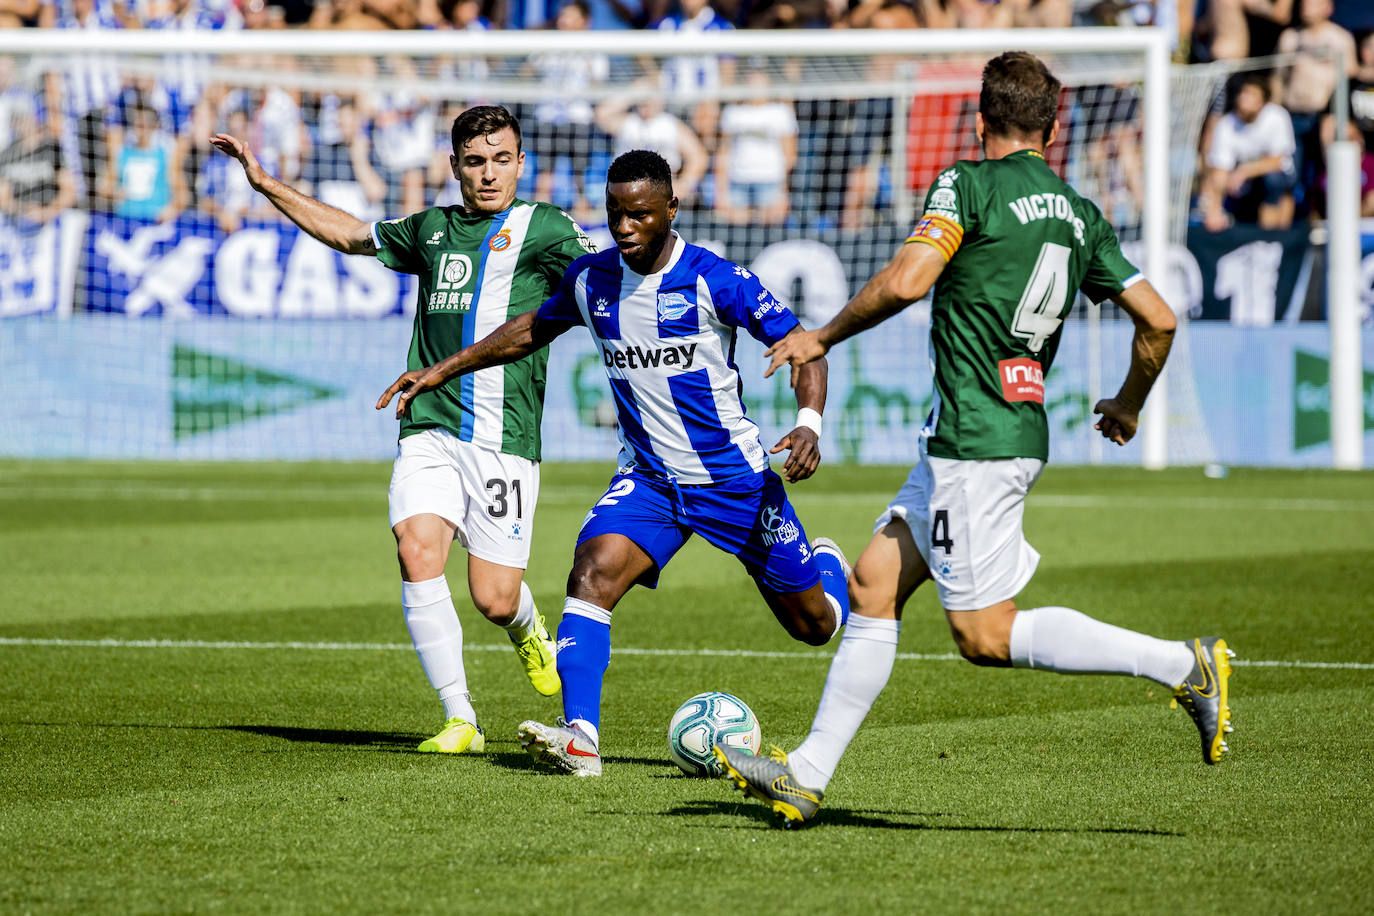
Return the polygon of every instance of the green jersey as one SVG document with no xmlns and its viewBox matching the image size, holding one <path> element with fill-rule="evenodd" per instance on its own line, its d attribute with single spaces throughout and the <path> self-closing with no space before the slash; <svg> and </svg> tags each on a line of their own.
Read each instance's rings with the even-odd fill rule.
<svg viewBox="0 0 1374 916">
<path fill-rule="evenodd" d="M 374 223 L 372 229 L 379 260 L 392 269 L 419 276 L 417 308 L 407 366 L 412 370 L 431 365 L 482 339 L 511 318 L 540 306 L 556 289 L 567 267 L 578 257 L 596 248 L 568 215 L 553 205 L 517 201 L 498 214 L 472 214 L 457 206 L 431 208 L 404 218 Z M 540 460 L 540 431 L 548 357 L 546 348 L 515 362 L 466 374 L 415 398 L 400 426 L 400 438 L 432 428 L 445 429 L 460 439 L 504 453 Z"/>
<path fill-rule="evenodd" d="M 960 459 L 1048 458 L 1048 426 L 1044 406 L 1044 377 L 1053 362 L 1065 318 L 1079 289 L 1096 301 L 1119 293 L 1142 277 L 1122 254 L 1114 231 L 1097 208 L 1056 176 L 1038 153 L 1026 149 L 997 160 L 961 161 L 941 173 L 927 196 L 924 214 L 907 241 L 934 246 L 949 261 L 935 286 L 931 323 L 931 349 L 934 366 L 934 399 L 927 450 L 931 456 Z"/>
</svg>

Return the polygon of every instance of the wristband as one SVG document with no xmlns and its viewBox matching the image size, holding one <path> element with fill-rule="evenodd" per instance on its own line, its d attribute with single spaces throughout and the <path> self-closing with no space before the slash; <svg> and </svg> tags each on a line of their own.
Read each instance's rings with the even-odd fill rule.
<svg viewBox="0 0 1374 916">
<path fill-rule="evenodd" d="M 822 415 L 817 411 L 811 408 L 804 407 L 799 409 L 796 420 L 796 427 L 806 427 L 812 430 L 819 440 L 822 434 Z"/>
</svg>

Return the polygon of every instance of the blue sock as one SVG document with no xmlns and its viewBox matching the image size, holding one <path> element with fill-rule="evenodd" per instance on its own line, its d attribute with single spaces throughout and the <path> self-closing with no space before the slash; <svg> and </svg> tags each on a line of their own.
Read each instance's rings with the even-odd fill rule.
<svg viewBox="0 0 1374 916">
<path fill-rule="evenodd" d="M 822 587 L 826 594 L 837 602 L 840 609 L 839 627 L 846 624 L 850 609 L 847 581 L 840 559 L 827 550 L 813 552 L 814 561 L 820 573 Z"/>
<path fill-rule="evenodd" d="M 577 599 L 567 598 L 558 631 L 557 667 L 562 683 L 564 718 L 570 722 L 576 719 L 586 720 L 599 730 L 602 683 L 610 658 L 609 612 Z M 597 619 L 590 618 L 587 613 L 594 613 Z"/>
</svg>

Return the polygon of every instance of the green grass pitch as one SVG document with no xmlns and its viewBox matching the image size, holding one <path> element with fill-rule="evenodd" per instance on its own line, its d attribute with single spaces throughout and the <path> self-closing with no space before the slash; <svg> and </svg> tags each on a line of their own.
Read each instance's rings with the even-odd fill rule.
<svg viewBox="0 0 1374 916">
<path fill-rule="evenodd" d="M 760 715 L 765 741 L 792 748 L 806 732 L 827 670 L 827 653 L 788 641 L 733 559 L 694 541 L 668 569 L 657 592 L 636 589 L 617 610 L 603 716 L 604 778 L 580 780 L 534 770 L 513 737 L 522 718 L 553 719 L 560 707 L 530 690 L 498 630 L 478 618 L 466 599 L 460 552 L 449 569 L 466 635 L 470 686 L 489 739 L 485 755 L 445 759 L 411 752 L 442 714 L 407 643 L 385 506 L 387 465 L 0 463 L 0 912 L 476 912 L 495 913 L 1048 911 L 1183 912 L 1374 911 L 1374 475 L 1238 470 L 1218 481 L 1193 470 L 1048 469 L 1028 504 L 1026 532 L 1045 557 L 1021 604 L 1066 604 L 1111 622 L 1167 637 L 1224 634 L 1241 657 L 1231 685 L 1237 730 L 1221 766 L 1203 766 L 1194 725 L 1148 681 L 979 669 L 957 660 L 929 585 L 908 606 L 899 659 L 888 687 L 840 767 L 815 826 L 783 833 L 723 781 L 682 778 L 666 758 L 665 725 L 679 702 L 707 688 L 737 692 Z M 577 526 L 609 478 L 609 466 L 546 466 L 529 581 L 546 614 L 557 617 Z M 810 534 L 833 536 L 854 556 L 905 469 L 823 466 L 816 479 L 790 488 Z"/>
</svg>

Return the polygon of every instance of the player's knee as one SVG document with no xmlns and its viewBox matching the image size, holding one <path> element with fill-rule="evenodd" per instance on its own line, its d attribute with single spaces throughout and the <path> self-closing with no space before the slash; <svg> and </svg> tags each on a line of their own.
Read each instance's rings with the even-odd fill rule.
<svg viewBox="0 0 1374 916">
<path fill-rule="evenodd" d="M 960 654 L 964 659 L 975 665 L 990 667 L 996 667 L 1005 666 L 1006 660 L 998 656 L 992 647 L 984 643 L 956 636 L 955 641 Z"/>
<path fill-rule="evenodd" d="M 950 626 L 952 635 L 961 656 L 974 665 L 992 667 L 1006 667 L 1009 663 L 1009 644 L 1006 638 L 1000 634 L 999 628 L 972 614 L 965 618 L 955 614 L 950 614 Z"/>
<path fill-rule="evenodd" d="M 890 589 L 877 587 L 865 581 L 857 570 L 849 582 L 849 592 L 851 613 L 857 612 L 864 616 L 883 618 L 895 618 L 895 598 Z"/>
<path fill-rule="evenodd" d="M 789 634 L 796 640 L 815 647 L 822 646 L 829 642 L 835 632 L 835 625 L 832 621 L 820 622 L 813 621 L 795 625 L 789 627 Z"/>
<path fill-rule="evenodd" d="M 520 598 L 518 586 L 513 590 L 499 585 L 470 581 L 470 593 L 475 607 L 487 620 L 504 627 L 513 621 L 518 611 Z"/>
<path fill-rule="evenodd" d="M 439 544 L 414 536 L 404 536 L 397 540 L 397 555 L 403 578 L 408 581 L 423 581 L 443 574 L 443 555 Z"/>
<path fill-rule="evenodd" d="M 567 581 L 567 594 L 598 606 L 608 608 L 612 606 L 611 597 L 615 589 L 615 577 L 594 558 L 579 558 L 574 564 Z"/>
<path fill-rule="evenodd" d="M 785 627 L 792 638 L 811 646 L 823 646 L 832 639 L 838 628 L 838 623 L 828 602 L 824 602 L 824 611 L 819 617 L 804 612 L 791 615 L 785 622 Z"/>
</svg>

